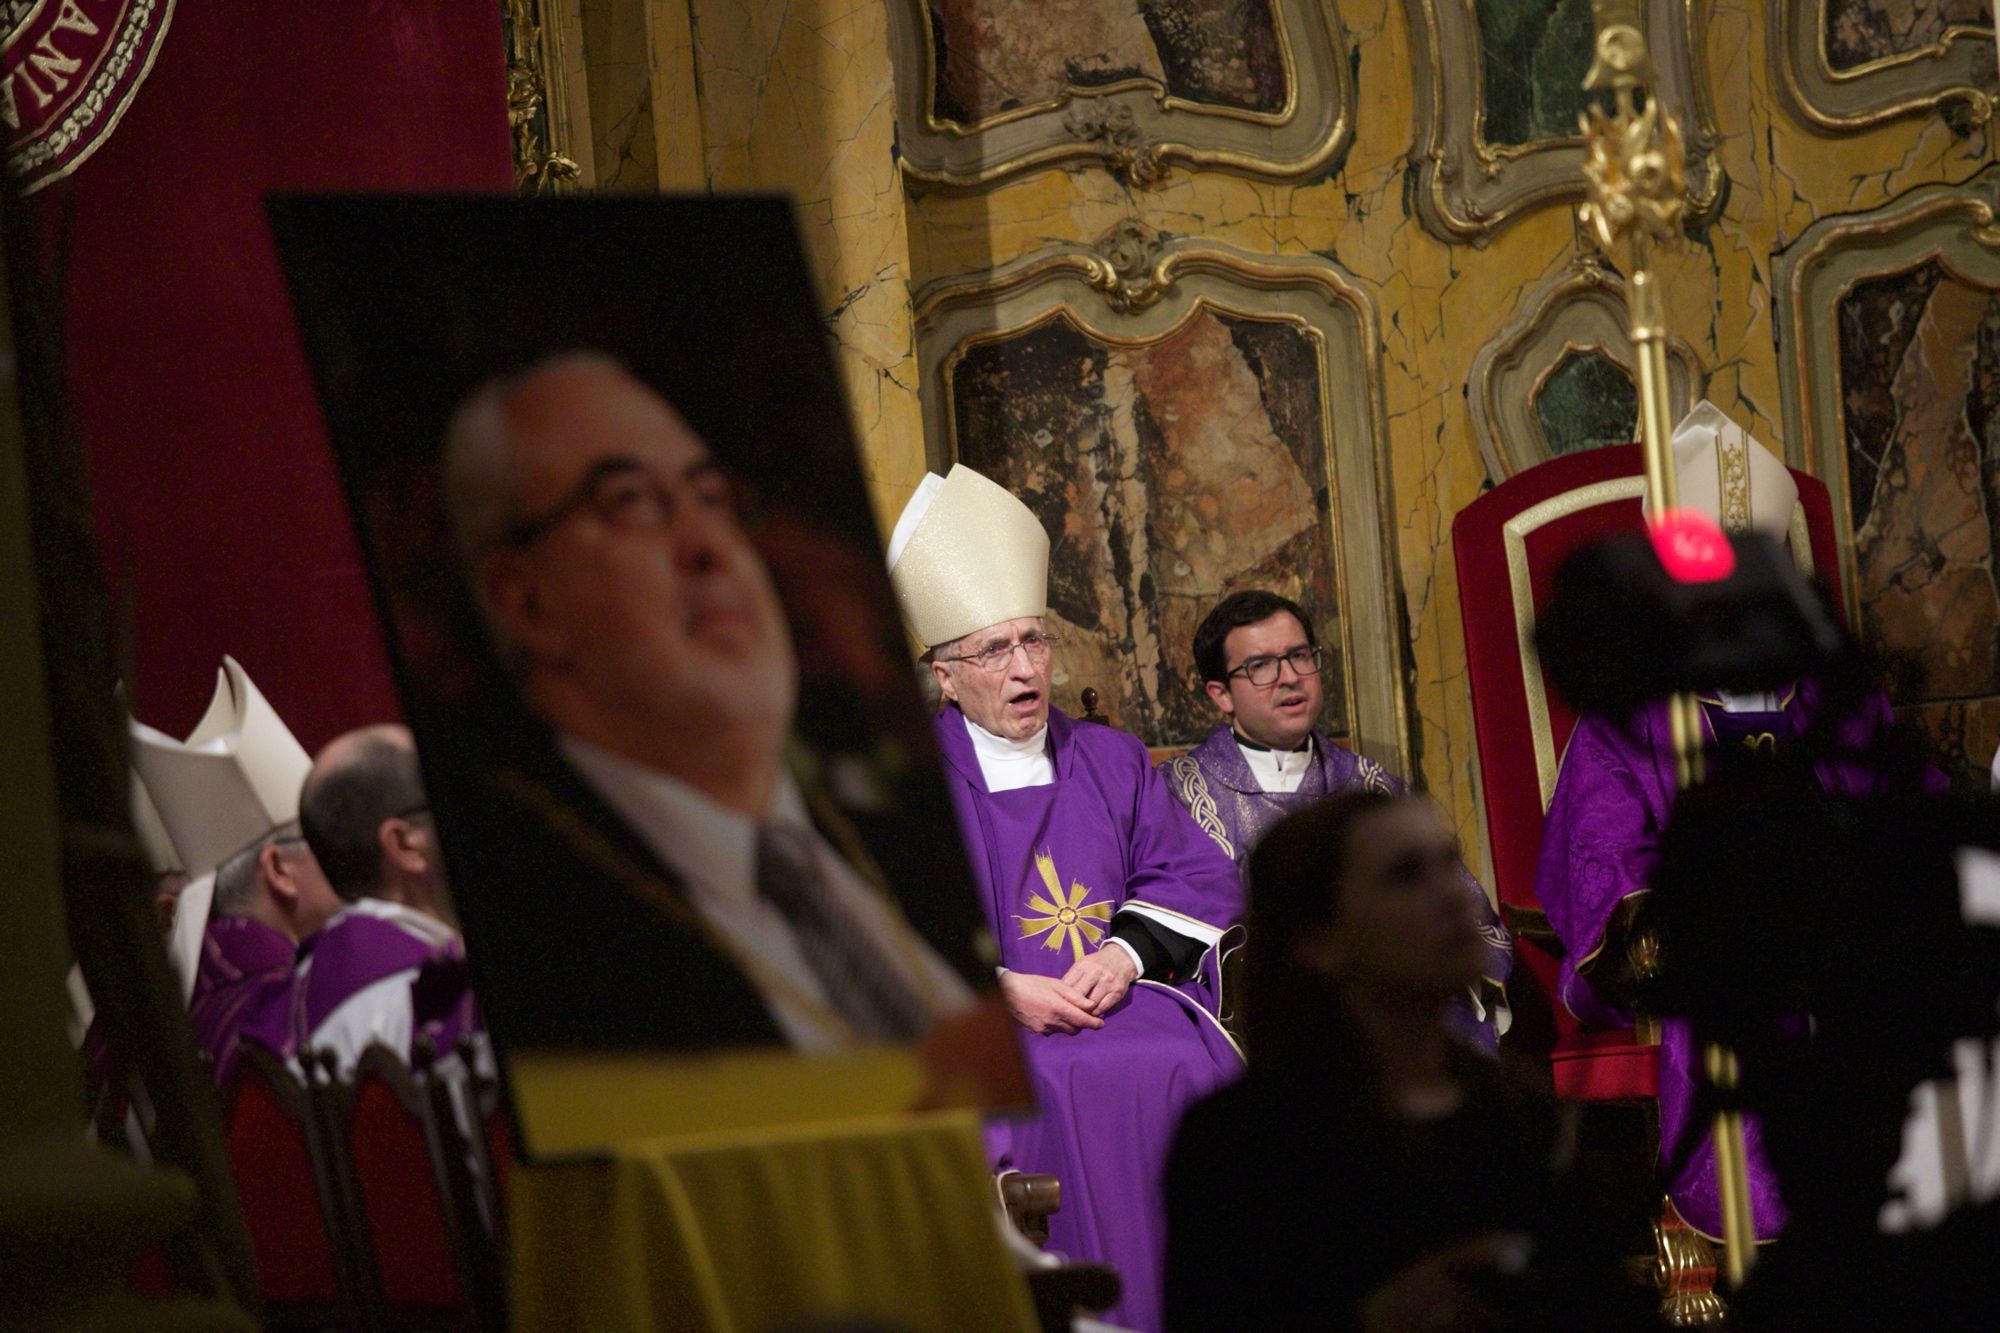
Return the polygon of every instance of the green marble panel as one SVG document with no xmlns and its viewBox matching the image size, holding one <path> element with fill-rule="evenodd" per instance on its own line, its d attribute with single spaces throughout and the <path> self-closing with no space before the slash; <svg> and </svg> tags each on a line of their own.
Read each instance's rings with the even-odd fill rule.
<svg viewBox="0 0 2000 1333">
<path fill-rule="evenodd" d="M 1484 140 L 1493 145 L 1519 145 L 1577 134 L 1577 116 L 1586 102 L 1581 84 L 1590 64 L 1595 28 L 1589 0 L 1479 0 L 1473 6 L 1477 21 L 1484 92 Z"/>
<path fill-rule="evenodd" d="M 1542 384 L 1533 404 L 1549 449 L 1559 456 L 1599 447 L 1626 444 L 1637 438 L 1638 401 L 1634 383 L 1623 366 L 1595 350 L 1569 352 Z"/>
</svg>

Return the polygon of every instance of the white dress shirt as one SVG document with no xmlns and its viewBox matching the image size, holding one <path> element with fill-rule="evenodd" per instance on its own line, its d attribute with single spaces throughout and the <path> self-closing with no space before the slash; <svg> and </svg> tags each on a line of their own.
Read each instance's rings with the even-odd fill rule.
<svg viewBox="0 0 2000 1333">
<path fill-rule="evenodd" d="M 757 959 L 816 1004 L 807 1007 L 785 991 L 764 984 L 754 970 L 743 969 L 790 1044 L 802 1050 L 834 1050 L 849 1043 L 844 1029 L 828 1024 L 825 992 L 782 912 L 756 889 L 757 823 L 683 782 L 571 736 L 562 736 L 560 748 L 586 782 L 681 879 L 690 905 L 733 952 Z M 881 957 L 905 971 L 906 987 L 930 1002 L 936 1018 L 969 1008 L 974 998 L 968 985 L 900 918 L 895 907 L 869 885 L 816 830 L 796 781 L 784 775 L 768 821 L 791 831 L 809 848 L 821 881 L 841 911 L 858 923 Z"/>
</svg>

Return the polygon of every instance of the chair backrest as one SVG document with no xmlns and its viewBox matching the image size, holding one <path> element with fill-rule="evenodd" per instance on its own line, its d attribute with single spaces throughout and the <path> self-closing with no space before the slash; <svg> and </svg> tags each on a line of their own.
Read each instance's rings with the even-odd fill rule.
<svg viewBox="0 0 2000 1333">
<path fill-rule="evenodd" d="M 253 1251 L 261 1293 L 270 1307 L 335 1307 L 341 1299 L 327 1215 L 308 1126 L 310 1114 L 305 1089 L 276 1057 L 246 1042 L 225 1096 L 225 1141 Z"/>
<path fill-rule="evenodd" d="M 1533 889 L 1545 815 L 1575 716 L 1544 682 L 1532 640 L 1536 619 L 1551 593 L 1555 572 L 1570 553 L 1595 538 L 1642 526 L 1643 462 L 1639 445 L 1588 450 L 1540 464 L 1497 486 L 1461 511 L 1453 523 L 1454 551 L 1466 645 L 1481 783 L 1496 892 L 1511 926 L 1531 934 L 1545 926 Z M 1825 580 L 1840 607 L 1836 537 L 1827 488 L 1816 479 L 1793 468 L 1799 492 L 1789 543 L 1801 567 Z"/>
<path fill-rule="evenodd" d="M 386 1047 L 372 1046 L 358 1059 L 345 1116 L 345 1145 L 354 1170 L 358 1201 L 369 1230 L 384 1295 L 391 1307 L 457 1308 L 465 1301 L 458 1273 L 457 1222 L 440 1176 L 443 1147 L 431 1118 L 429 1100 L 400 1058 Z"/>
</svg>

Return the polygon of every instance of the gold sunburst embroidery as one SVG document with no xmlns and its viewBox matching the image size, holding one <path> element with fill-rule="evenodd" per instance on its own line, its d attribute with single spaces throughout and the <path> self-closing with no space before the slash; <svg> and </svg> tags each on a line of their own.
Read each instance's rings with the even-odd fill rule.
<svg viewBox="0 0 2000 1333">
<path fill-rule="evenodd" d="M 1072 882 L 1066 894 L 1050 852 L 1044 850 L 1035 856 L 1036 867 L 1048 891 L 1048 896 L 1030 892 L 1028 906 L 1042 916 L 1018 916 L 1021 938 L 1027 939 L 1046 934 L 1045 948 L 1059 952 L 1067 943 L 1079 961 L 1084 955 L 1086 942 L 1095 946 L 1103 937 L 1112 912 L 1109 901 L 1086 902 L 1090 890 L 1079 882 Z"/>
</svg>

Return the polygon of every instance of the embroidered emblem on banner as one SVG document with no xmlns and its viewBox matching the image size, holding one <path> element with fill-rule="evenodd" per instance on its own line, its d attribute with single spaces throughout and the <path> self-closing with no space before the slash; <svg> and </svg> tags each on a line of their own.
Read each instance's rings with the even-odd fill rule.
<svg viewBox="0 0 2000 1333">
<path fill-rule="evenodd" d="M 7 136 L 8 170 L 26 194 L 72 172 L 112 133 L 150 69 L 171 17 L 173 0 L 5 0 L 0 9 L 6 35 L 0 39 L 0 124 Z"/>
<path fill-rule="evenodd" d="M 1074 881 L 1066 894 L 1050 851 L 1036 854 L 1035 864 L 1048 891 L 1047 897 L 1031 892 L 1028 899 L 1029 908 L 1043 915 L 1033 917 L 1019 916 L 1021 938 L 1028 939 L 1047 934 L 1044 948 L 1060 951 L 1067 943 L 1079 960 L 1083 957 L 1086 941 L 1094 946 L 1102 938 L 1111 915 L 1111 906 L 1107 901 L 1087 902 L 1090 889 Z"/>
</svg>

